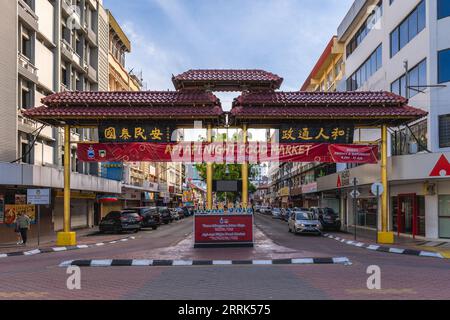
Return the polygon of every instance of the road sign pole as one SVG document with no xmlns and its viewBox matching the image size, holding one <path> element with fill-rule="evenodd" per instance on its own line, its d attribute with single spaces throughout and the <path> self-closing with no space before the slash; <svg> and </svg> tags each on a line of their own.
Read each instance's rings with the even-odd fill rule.
<svg viewBox="0 0 450 320">
<path fill-rule="evenodd" d="M 38 227 L 37 225 L 38 229 L 38 249 L 40 245 L 40 232 L 41 220 L 40 207 L 42 206 L 38 205 Z"/>
<path fill-rule="evenodd" d="M 356 242 L 357 238 L 357 199 L 357 178 L 354 178 L 353 183 L 353 203 L 354 221 L 354 239 Z"/>
</svg>

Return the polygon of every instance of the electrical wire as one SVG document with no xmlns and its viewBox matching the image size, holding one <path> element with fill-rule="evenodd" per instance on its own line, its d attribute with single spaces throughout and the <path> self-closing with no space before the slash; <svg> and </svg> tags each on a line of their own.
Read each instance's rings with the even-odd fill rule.
<svg viewBox="0 0 450 320">
<path fill-rule="evenodd" d="M 10 162 L 11 164 L 16 163 L 20 161 L 25 157 L 29 155 L 34 148 L 35 146 L 35 144 L 42 131 L 46 126 L 47 125 L 42 125 L 41 127 L 33 131 L 30 135 L 34 136 L 33 135 L 37 132 L 37 133 L 34 137 L 33 141 L 29 144 L 30 146 L 30 148 L 19 158 L 15 160 Z"/>
</svg>

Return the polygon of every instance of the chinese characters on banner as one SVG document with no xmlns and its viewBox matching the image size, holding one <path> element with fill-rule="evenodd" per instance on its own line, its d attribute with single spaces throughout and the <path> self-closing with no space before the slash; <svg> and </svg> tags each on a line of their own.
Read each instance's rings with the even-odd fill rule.
<svg viewBox="0 0 450 320">
<path fill-rule="evenodd" d="M 99 126 L 99 140 L 103 143 L 122 143 L 139 142 L 162 143 L 167 143 L 171 142 L 172 134 L 176 129 L 172 126 L 159 123 L 152 124 L 147 123 L 143 124 L 134 124 L 125 123 L 119 124 L 103 125 Z"/>
<path fill-rule="evenodd" d="M 292 125 L 284 124 L 279 132 L 279 139 L 280 143 L 319 143 L 342 144 L 352 144 L 354 137 L 354 126 L 350 125 L 334 125 L 320 126 L 316 125 L 312 126 L 302 125 Z"/>
</svg>

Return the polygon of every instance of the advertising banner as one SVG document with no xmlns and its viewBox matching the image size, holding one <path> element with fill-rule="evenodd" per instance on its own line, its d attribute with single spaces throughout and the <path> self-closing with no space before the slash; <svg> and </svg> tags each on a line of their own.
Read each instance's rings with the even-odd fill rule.
<svg viewBox="0 0 450 320">
<path fill-rule="evenodd" d="M 86 162 L 109 162 L 113 161 L 126 162 L 144 161 L 155 162 L 172 162 L 195 163 L 209 162 L 218 163 L 242 163 L 247 160 L 251 163 L 266 162 L 311 162 L 334 163 L 377 163 L 378 146 L 368 145 L 353 145 L 320 143 L 302 144 L 290 144 L 242 143 L 198 143 L 185 142 L 181 143 L 109 143 L 79 144 L 77 150 L 78 160 Z"/>
<path fill-rule="evenodd" d="M 31 219 L 31 223 L 35 223 L 36 221 L 36 216 L 35 205 L 5 205 L 5 216 L 4 220 L 5 224 L 11 225 L 14 224 L 19 213 L 22 213 L 26 215 Z"/>
<path fill-rule="evenodd" d="M 2 194 L 0 194 L 0 224 L 2 224 L 4 223 L 5 213 L 5 202 L 4 195 Z"/>
<path fill-rule="evenodd" d="M 199 244 L 232 243 L 253 243 L 253 215 L 204 215 L 206 216 L 196 215 L 195 218 L 195 243 Z"/>
</svg>

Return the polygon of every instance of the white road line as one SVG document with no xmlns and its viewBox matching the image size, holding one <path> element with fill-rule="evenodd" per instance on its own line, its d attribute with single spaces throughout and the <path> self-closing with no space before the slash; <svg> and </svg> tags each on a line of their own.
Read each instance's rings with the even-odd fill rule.
<svg viewBox="0 0 450 320">
<path fill-rule="evenodd" d="M 230 260 L 213 260 L 213 265 L 232 265 L 232 261 Z"/>
<path fill-rule="evenodd" d="M 65 261 L 60 264 L 59 267 L 69 267 L 72 263 L 74 260 L 68 260 L 70 261 Z"/>
<path fill-rule="evenodd" d="M 55 252 L 67 251 L 67 248 L 65 247 L 55 247 L 51 249 Z"/>
<path fill-rule="evenodd" d="M 175 266 L 191 266 L 193 263 L 193 261 L 191 260 L 174 260 L 172 265 Z"/>
<path fill-rule="evenodd" d="M 351 263 L 349 259 L 345 257 L 336 257 L 338 258 L 333 258 L 333 263 L 337 264 L 341 264 L 350 265 Z"/>
<path fill-rule="evenodd" d="M 389 251 L 390 253 L 403 254 L 405 250 L 405 249 L 394 248 L 390 248 Z"/>
<path fill-rule="evenodd" d="M 0 258 L 5 258 L 9 256 L 6 254 L 0 254 Z"/>
<path fill-rule="evenodd" d="M 421 251 L 419 255 L 419 256 L 426 257 L 432 257 L 443 258 L 443 256 L 439 253 L 425 251 Z"/>
<path fill-rule="evenodd" d="M 314 263 L 314 259 L 310 258 L 304 258 L 300 259 L 292 259 L 291 262 L 293 264 L 312 264 Z"/>
<path fill-rule="evenodd" d="M 254 265 L 271 265 L 273 264 L 272 260 L 253 260 L 252 263 Z"/>
<path fill-rule="evenodd" d="M 112 260 L 92 260 L 91 263 L 91 267 L 106 267 L 111 266 L 112 262 Z"/>
<path fill-rule="evenodd" d="M 153 264 L 153 260 L 133 260 L 132 265 L 133 266 L 151 266 Z"/>
<path fill-rule="evenodd" d="M 371 245 L 367 247 L 367 249 L 375 251 L 379 249 L 381 247 L 376 245 L 375 245 Z"/>
<path fill-rule="evenodd" d="M 81 249 L 88 248 L 90 247 L 87 245 L 78 245 L 77 248 Z"/>
<path fill-rule="evenodd" d="M 34 249 L 36 250 L 33 250 L 25 252 L 24 251 L 24 255 L 28 256 L 31 255 L 35 255 L 40 253 L 42 252 L 38 249 Z"/>
<path fill-rule="evenodd" d="M 97 243 L 96 246 L 103 246 L 106 244 L 104 243 Z"/>
</svg>

